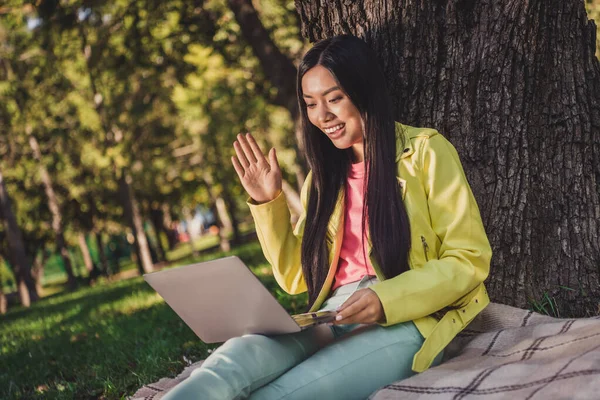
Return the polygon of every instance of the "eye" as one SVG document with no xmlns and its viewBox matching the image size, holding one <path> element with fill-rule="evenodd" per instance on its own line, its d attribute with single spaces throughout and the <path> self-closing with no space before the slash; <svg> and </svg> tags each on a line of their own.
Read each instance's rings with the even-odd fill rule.
<svg viewBox="0 0 600 400">
<path fill-rule="evenodd" d="M 310 109 L 310 108 L 314 108 L 315 106 L 315 104 L 310 103 L 312 104 L 306 104 L 306 107 Z"/>
<path fill-rule="evenodd" d="M 342 98 L 343 97 L 339 96 L 335 98 L 334 98 L 329 101 L 331 103 L 335 103 L 342 99 Z"/>
</svg>

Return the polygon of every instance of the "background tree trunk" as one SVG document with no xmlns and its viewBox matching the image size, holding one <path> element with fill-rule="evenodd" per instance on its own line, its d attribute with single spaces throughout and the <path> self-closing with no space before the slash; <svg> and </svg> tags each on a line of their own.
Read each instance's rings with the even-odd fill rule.
<svg viewBox="0 0 600 400">
<path fill-rule="evenodd" d="M 295 1 L 302 21 L 303 35 L 313 41 L 341 33 L 351 33 L 364 38 L 377 53 L 394 100 L 397 119 L 410 125 L 434 127 L 450 139 L 457 149 L 478 202 L 494 252 L 488 288 L 494 301 L 528 308 L 546 296 L 554 302 L 560 316 L 587 316 L 599 313 L 600 284 L 600 64 L 594 55 L 596 30 L 593 22 L 588 21 L 583 0 L 481 1 L 464 0 L 426 1 L 395 0 L 348 2 L 320 2 L 314 1 Z"/>
<path fill-rule="evenodd" d="M 2 290 L 2 288 L 0 285 L 0 313 L 1 315 L 6 314 L 7 310 L 7 300 L 5 295 Z"/>
<path fill-rule="evenodd" d="M 229 213 L 228 214 L 226 203 L 222 197 L 218 197 L 215 203 L 220 224 L 219 234 L 220 236 L 220 248 L 222 251 L 227 252 L 231 250 L 231 244 L 228 237 L 230 232 L 232 232 L 233 228 L 232 222 Z"/>
<path fill-rule="evenodd" d="M 39 145 L 35 137 L 28 131 L 29 139 L 29 143 L 35 158 L 39 164 L 38 168 L 48 201 L 48 206 L 52 215 L 52 227 L 55 237 L 56 248 L 62 259 L 65 270 L 68 280 L 68 285 L 72 290 L 76 285 L 76 280 L 74 274 L 70 257 L 64 237 L 62 211 L 61 211 L 58 199 L 54 191 L 52 180 L 46 168 L 43 163 Z"/>
<path fill-rule="evenodd" d="M 163 203 L 161 206 L 161 210 L 163 217 L 162 224 L 166 234 L 168 240 L 169 250 L 173 250 L 178 241 L 177 233 L 174 229 L 173 224 L 170 208 L 168 203 Z"/>
<path fill-rule="evenodd" d="M 92 259 L 89 248 L 87 244 L 85 235 L 83 232 L 79 232 L 78 237 L 78 242 L 86 270 L 91 275 L 94 268 Z"/>
<path fill-rule="evenodd" d="M 110 272 L 108 261 L 105 253 L 105 249 L 103 240 L 102 236 L 102 232 L 98 231 L 95 231 L 95 236 L 98 252 L 101 268 L 102 272 L 105 276 L 109 276 L 109 270 Z"/>
<path fill-rule="evenodd" d="M 17 221 L 12 209 L 10 197 L 7 192 L 2 173 L 0 170 L 0 217 L 4 220 L 6 234 L 12 263 L 20 301 L 24 307 L 29 307 L 32 301 L 38 300 L 39 296 L 37 292 L 35 284 L 30 273 L 30 266 L 27 261 L 22 233 L 17 223 Z"/>
<path fill-rule="evenodd" d="M 167 261 L 166 251 L 163 246 L 161 238 L 161 231 L 168 239 L 168 234 L 165 228 L 164 223 L 164 216 L 161 208 L 150 206 L 150 217 L 155 234 L 156 238 L 156 244 L 159 255 L 161 261 Z"/>
<path fill-rule="evenodd" d="M 47 260 L 47 253 L 44 245 L 41 249 L 35 256 L 33 260 L 33 264 L 31 270 L 31 276 L 34 281 L 37 293 L 41 296 L 43 292 L 42 279 L 44 275 L 45 268 L 45 264 Z"/>
<path fill-rule="evenodd" d="M 187 235 L 188 233 L 189 243 L 193 257 L 199 257 L 199 252 L 195 245 L 195 241 L 197 237 L 193 231 L 194 230 L 189 228 L 192 226 L 193 217 L 192 210 L 188 207 L 182 207 L 182 214 L 185 220 Z"/>
<path fill-rule="evenodd" d="M 131 178 L 123 168 L 119 180 L 119 188 L 126 216 L 132 229 L 134 237 L 134 246 L 137 258 L 138 268 L 140 274 L 148 273 L 153 271 L 153 265 L 148 242 L 147 237 L 143 228 L 143 221 L 136 198 L 131 187 Z"/>
</svg>

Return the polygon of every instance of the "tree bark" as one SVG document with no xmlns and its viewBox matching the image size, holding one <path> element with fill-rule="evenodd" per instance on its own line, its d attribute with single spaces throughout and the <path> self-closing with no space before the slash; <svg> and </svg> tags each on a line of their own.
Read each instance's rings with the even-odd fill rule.
<svg viewBox="0 0 600 400">
<path fill-rule="evenodd" d="M 7 192 L 2 173 L 0 170 L 0 215 L 3 219 L 12 263 L 20 301 L 24 307 L 29 307 L 31 302 L 40 299 L 30 272 L 30 265 L 28 264 L 23 241 L 23 236 L 13 211 L 10 198 Z"/>
<path fill-rule="evenodd" d="M 312 41 L 343 33 L 351 33 L 365 39 L 374 50 L 387 77 L 398 120 L 411 125 L 434 127 L 451 140 L 460 154 L 465 171 L 477 199 L 494 252 L 488 287 L 493 300 L 521 307 L 533 306 L 546 296 L 553 300 L 560 316 L 578 317 L 598 314 L 600 289 L 600 65 L 595 55 L 595 25 L 587 19 L 583 1 L 578 0 L 484 1 L 463 0 L 427 1 L 396 0 L 348 2 L 320 2 L 314 1 L 295 1 L 301 18 L 303 35 Z"/>
<path fill-rule="evenodd" d="M 72 290 L 76 285 L 76 281 L 73 270 L 72 265 L 64 236 L 62 217 L 62 212 L 60 208 L 58 199 L 54 191 L 52 180 L 47 170 L 42 161 L 41 152 L 36 138 L 29 132 L 29 143 L 35 158 L 39 164 L 39 173 L 44 187 L 48 202 L 48 206 L 52 215 L 52 228 L 55 235 L 56 248 L 62 259 L 65 270 L 68 280 L 68 285 Z"/>
<path fill-rule="evenodd" d="M 153 265 L 148 242 L 147 237 L 143 228 L 143 220 L 139 210 L 139 206 L 131 188 L 131 178 L 123 168 L 119 180 L 119 187 L 126 217 L 129 223 L 132 228 L 132 232 L 134 236 L 134 246 L 137 258 L 138 269 L 141 274 L 149 273 L 153 271 Z"/>
</svg>

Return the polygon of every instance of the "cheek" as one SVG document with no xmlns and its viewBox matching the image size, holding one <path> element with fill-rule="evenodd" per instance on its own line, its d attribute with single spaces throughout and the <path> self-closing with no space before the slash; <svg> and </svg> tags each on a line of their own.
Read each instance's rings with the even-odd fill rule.
<svg viewBox="0 0 600 400">
<path fill-rule="evenodd" d="M 316 117 L 313 112 L 312 113 L 309 109 L 307 113 L 309 121 L 314 125 L 318 127 L 317 121 L 318 122 Z"/>
</svg>

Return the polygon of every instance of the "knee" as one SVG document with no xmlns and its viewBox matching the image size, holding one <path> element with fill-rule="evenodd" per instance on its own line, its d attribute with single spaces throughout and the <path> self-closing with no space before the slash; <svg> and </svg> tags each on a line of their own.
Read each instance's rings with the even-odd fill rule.
<svg viewBox="0 0 600 400">
<path fill-rule="evenodd" d="M 243 353 L 253 352 L 260 348 L 264 348 L 267 343 L 270 339 L 264 336 L 260 335 L 252 334 L 248 334 L 243 336 L 230 339 L 225 342 L 218 350 L 229 352 L 238 353 L 238 354 Z"/>
<path fill-rule="evenodd" d="M 206 360 L 204 364 L 205 368 L 215 365 L 219 365 L 223 362 L 229 363 L 233 362 L 237 363 L 239 362 L 243 364 L 243 361 L 255 358 L 264 346 L 265 342 L 270 339 L 260 335 L 245 335 L 243 336 L 230 339 L 225 342 L 210 355 Z"/>
</svg>

